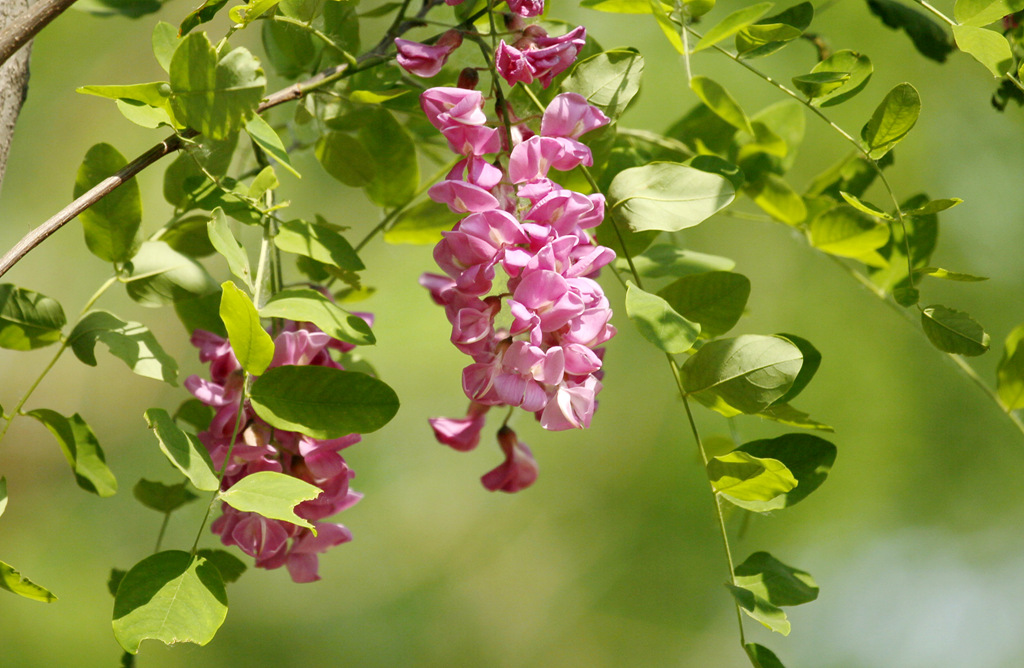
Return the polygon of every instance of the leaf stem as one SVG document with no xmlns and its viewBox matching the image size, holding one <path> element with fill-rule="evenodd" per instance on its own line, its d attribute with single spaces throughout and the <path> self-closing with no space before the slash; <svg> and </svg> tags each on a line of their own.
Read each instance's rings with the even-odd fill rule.
<svg viewBox="0 0 1024 668">
<path fill-rule="evenodd" d="M 925 0 L 914 0 L 914 2 L 922 7 L 949 26 L 954 27 L 958 25 L 957 22 L 950 18 L 938 9 Z"/>
</svg>

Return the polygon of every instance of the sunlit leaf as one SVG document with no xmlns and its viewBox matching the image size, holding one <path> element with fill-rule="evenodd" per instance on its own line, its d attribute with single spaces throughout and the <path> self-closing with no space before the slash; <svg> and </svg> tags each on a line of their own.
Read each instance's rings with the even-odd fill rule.
<svg viewBox="0 0 1024 668">
<path fill-rule="evenodd" d="M 742 563 L 735 567 L 735 583 L 776 606 L 793 606 L 811 602 L 817 598 L 819 590 L 814 580 L 809 573 L 789 566 L 779 561 L 767 552 L 760 551 L 752 554 Z"/>
<path fill-rule="evenodd" d="M 715 491 L 743 501 L 756 501 L 767 502 L 789 491 L 797 486 L 797 481 L 782 462 L 768 458 L 759 458 L 742 451 L 735 451 L 709 459 L 707 467 L 708 477 Z"/>
<path fill-rule="evenodd" d="M 970 55 L 989 70 L 994 77 L 1001 77 L 1012 71 L 1014 60 L 1010 44 L 1006 37 L 999 32 L 969 25 L 957 25 L 952 28 L 956 44 L 959 50 Z"/>
<path fill-rule="evenodd" d="M 61 331 L 66 322 L 66 318 L 62 308 L 57 301 L 36 292 L 20 288 L 12 284 L 0 284 L 0 347 L 13 350 L 25 351 L 44 347 L 60 340 Z"/>
<path fill-rule="evenodd" d="M 253 115 L 245 125 L 245 131 L 254 142 L 279 164 L 297 177 L 302 178 L 291 164 L 289 156 L 279 135 L 260 115 Z"/>
<path fill-rule="evenodd" d="M 684 276 L 658 291 L 657 295 L 666 300 L 676 312 L 688 320 L 698 323 L 702 332 L 713 337 L 723 334 L 733 328 L 742 315 L 750 292 L 750 280 L 741 274 L 725 271 L 712 271 Z"/>
<path fill-rule="evenodd" d="M 217 285 L 202 265 L 190 258 L 174 250 L 165 241 L 143 242 L 131 263 L 130 277 L 122 279 L 130 298 L 144 306 L 157 307 L 184 299 L 189 299 L 207 294 L 216 289 Z"/>
<path fill-rule="evenodd" d="M 759 644 L 753 643 L 747 643 L 744 648 L 752 664 L 753 668 L 785 668 L 781 662 L 773 652 L 767 648 Z"/>
<path fill-rule="evenodd" d="M 398 397 L 390 387 L 381 381 L 365 374 L 316 366 L 281 366 L 269 369 L 254 382 L 251 391 L 251 400 L 253 408 L 259 416 L 274 427 L 290 431 L 297 431 L 317 439 L 339 438 L 352 433 L 368 433 L 383 427 L 397 412 L 399 405 Z"/>
<path fill-rule="evenodd" d="M 131 654 L 136 654 L 142 641 L 148 639 L 158 640 L 168 645 L 185 641 L 205 646 L 213 638 L 227 615 L 227 597 L 219 570 L 205 559 L 182 551 L 164 551 L 153 555 L 136 564 L 122 579 L 116 594 L 112 622 L 114 635 L 121 647 Z"/>
<path fill-rule="evenodd" d="M 177 385 L 178 364 L 161 346 L 149 329 L 137 322 L 127 322 L 106 311 L 93 311 L 81 319 L 68 337 L 68 343 L 77 358 L 89 366 L 96 366 L 95 347 L 98 341 L 104 343 L 112 355 L 122 360 L 136 374 Z"/>
<path fill-rule="evenodd" d="M 58 600 L 56 596 L 47 589 L 22 576 L 20 572 L 4 562 L 0 561 L 0 588 L 28 599 L 48 603 Z"/>
<path fill-rule="evenodd" d="M 69 418 L 49 409 L 36 409 L 26 414 L 38 420 L 53 434 L 72 469 L 79 487 L 102 497 L 113 496 L 117 490 L 117 481 L 105 462 L 105 455 L 93 431 L 77 412 Z"/>
<path fill-rule="evenodd" d="M 684 388 L 688 394 L 709 394 L 719 398 L 737 410 L 746 413 L 757 413 L 776 401 L 789 391 L 802 366 L 803 358 L 799 348 L 783 338 L 768 336 L 745 335 L 734 338 L 722 339 L 709 342 L 685 362 L 681 369 Z"/>
<path fill-rule="evenodd" d="M 1024 339 L 1024 325 L 1020 325 L 1012 330 L 1006 339 L 1003 355 L 997 369 L 997 390 L 1000 401 L 1007 411 L 1018 410 L 1024 408 L 1024 348 L 1021 344 Z"/>
<path fill-rule="evenodd" d="M 721 118 L 734 127 L 750 134 L 755 134 L 748 118 L 734 98 L 718 83 L 704 76 L 694 76 L 690 81 L 690 87 L 705 105 Z"/>
<path fill-rule="evenodd" d="M 813 246 L 827 253 L 843 257 L 859 258 L 885 245 L 889 239 L 890 231 L 888 226 L 877 222 L 848 206 L 838 206 L 823 212 L 812 221 L 810 226 L 811 242 Z"/>
<path fill-rule="evenodd" d="M 197 556 L 207 559 L 209 563 L 213 564 L 219 571 L 225 584 L 229 584 L 238 580 L 248 567 L 239 559 L 227 551 L 220 549 L 207 549 L 197 550 Z"/>
<path fill-rule="evenodd" d="M 633 264 L 640 276 L 646 278 L 679 277 L 713 271 L 731 271 L 735 266 L 735 262 L 727 258 L 679 248 L 670 244 L 655 244 L 639 255 L 633 256 Z M 629 271 L 629 266 L 625 259 L 620 257 L 614 261 L 615 268 L 620 271 Z"/>
<path fill-rule="evenodd" d="M 865 142 L 872 158 L 877 160 L 887 153 L 891 148 L 904 138 L 915 125 L 921 109 L 921 100 L 917 91 L 910 83 L 901 83 L 889 91 L 860 133 Z"/>
<path fill-rule="evenodd" d="M 613 50 L 597 54 L 579 62 L 562 84 L 560 88 L 561 92 L 571 92 L 580 94 L 590 103 L 598 107 L 613 120 L 619 117 L 639 90 L 640 82 L 644 67 L 644 59 L 638 52 L 630 50 Z"/>
<path fill-rule="evenodd" d="M 628 286 L 625 303 L 627 314 L 643 337 L 665 352 L 672 354 L 682 353 L 690 348 L 700 333 L 700 325 L 688 320 L 675 311 L 663 298 L 640 289 L 631 282 L 626 282 Z"/>
<path fill-rule="evenodd" d="M 209 240 L 211 244 L 225 259 L 232 274 L 243 280 L 250 290 L 254 290 L 249 260 L 245 250 L 235 238 L 231 231 L 222 209 L 216 208 L 206 226 Z"/>
<path fill-rule="evenodd" d="M 656 162 L 645 166 L 626 169 L 615 177 L 608 190 L 609 212 L 635 231 L 657 230 L 676 231 L 697 225 L 732 202 L 736 191 L 727 179 L 682 164 L 666 162 Z"/>
<path fill-rule="evenodd" d="M 986 352 L 990 346 L 989 336 L 980 325 L 966 313 L 938 305 L 934 305 L 923 309 L 921 316 L 922 325 L 926 334 L 935 347 L 948 353 L 970 356 L 977 356 Z"/>
<path fill-rule="evenodd" d="M 814 66 L 811 71 L 812 75 L 830 73 L 847 74 L 848 78 L 842 81 L 840 85 L 827 92 L 813 96 L 812 104 L 816 106 L 828 107 L 842 103 L 859 93 L 867 84 L 873 74 L 873 66 L 868 56 L 849 50 L 841 50 L 832 54 L 827 58 Z"/>
<path fill-rule="evenodd" d="M 792 489 L 768 501 L 746 501 L 730 499 L 733 503 L 750 511 L 761 512 L 789 507 L 801 501 L 818 488 L 825 481 L 836 458 L 837 450 L 833 444 L 826 440 L 810 434 L 798 433 L 791 433 L 776 438 L 751 441 L 740 446 L 735 450 L 760 458 L 769 458 L 781 462 L 799 483 Z"/>
<path fill-rule="evenodd" d="M 904 215 L 915 216 L 921 216 L 933 214 L 952 208 L 962 203 L 963 200 L 956 198 L 930 200 L 926 204 L 904 211 Z"/>
<path fill-rule="evenodd" d="M 717 43 L 734 35 L 742 29 L 756 21 L 774 6 L 772 2 L 764 2 L 734 11 L 717 24 L 707 31 L 693 48 L 693 53 L 709 48 Z"/>
<path fill-rule="evenodd" d="M 172 57 L 178 41 L 177 30 L 173 25 L 164 21 L 159 21 L 154 27 L 152 38 L 152 47 L 154 55 L 160 66 L 165 72 L 169 70 Z"/>
<path fill-rule="evenodd" d="M 958 23 L 979 27 L 987 25 L 999 20 L 1005 16 L 1024 9 L 1024 3 L 1020 0 L 957 0 L 954 6 L 954 17 Z"/>
<path fill-rule="evenodd" d="M 247 373 L 257 376 L 265 371 L 273 359 L 275 351 L 274 341 L 262 327 L 259 314 L 250 298 L 232 282 L 227 281 L 222 284 L 222 294 L 219 312 L 228 333 L 228 338 L 232 349 L 239 363 Z"/>
<path fill-rule="evenodd" d="M 280 250 L 305 256 L 326 264 L 350 271 L 361 271 L 365 267 L 353 248 L 341 234 L 324 225 L 297 220 L 282 223 L 274 242 Z"/>
<path fill-rule="evenodd" d="M 267 518 L 281 520 L 312 530 L 316 534 L 314 525 L 294 513 L 295 506 L 303 502 L 315 499 L 323 492 L 319 487 L 289 475 L 272 471 L 260 471 L 246 476 L 226 490 L 219 493 L 217 497 L 239 511 L 256 513 Z"/>
<path fill-rule="evenodd" d="M 0 515 L 1 517 L 6 509 L 8 503 L 7 482 L 5 476 L 0 476 Z"/>
<path fill-rule="evenodd" d="M 989 278 L 961 272 L 954 272 L 938 267 L 924 267 L 919 269 L 915 269 L 914 273 L 918 275 L 923 275 L 941 279 L 959 282 L 982 282 L 990 279 Z"/>
<path fill-rule="evenodd" d="M 213 469 L 213 464 L 208 451 L 195 435 L 182 431 L 174 422 L 164 409 L 152 408 L 145 411 L 145 419 L 157 438 L 161 450 L 173 466 L 183 473 L 198 490 L 213 491 L 219 488 L 220 483 Z"/>
<path fill-rule="evenodd" d="M 375 338 L 368 324 L 361 318 L 348 312 L 317 291 L 306 288 L 295 288 L 279 291 L 269 300 L 260 311 L 260 315 L 265 318 L 282 318 L 297 322 L 310 322 L 334 338 L 358 345 L 371 345 L 375 343 Z"/>
<path fill-rule="evenodd" d="M 791 626 L 784 613 L 781 609 L 746 589 L 727 583 L 725 584 L 743 612 L 759 622 L 767 628 L 784 636 L 789 634 Z"/>
</svg>

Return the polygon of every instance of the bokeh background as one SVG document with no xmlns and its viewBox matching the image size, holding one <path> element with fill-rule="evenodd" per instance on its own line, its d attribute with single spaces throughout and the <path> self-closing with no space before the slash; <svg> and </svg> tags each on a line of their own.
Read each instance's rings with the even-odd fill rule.
<svg viewBox="0 0 1024 668">
<path fill-rule="evenodd" d="M 705 480 L 663 357 L 636 335 L 622 313 L 622 289 L 605 277 L 620 333 L 608 346 L 605 385 L 592 430 L 549 434 L 521 415 L 514 426 L 536 454 L 542 473 L 534 487 L 515 495 L 487 493 L 478 478 L 501 460 L 488 439 L 473 453 L 459 454 L 433 442 L 426 417 L 461 414 L 467 404 L 458 387 L 462 356 L 448 344 L 448 323 L 415 281 L 431 265 L 430 248 L 374 243 L 364 253 L 367 280 L 379 292 L 362 306 L 377 313 L 377 346 L 367 356 L 403 399 L 397 419 L 346 452 L 365 500 L 342 515 L 356 539 L 321 558 L 321 583 L 295 586 L 284 571 L 250 571 L 230 589 L 229 619 L 209 646 L 144 644 L 139 666 L 450 666 L 727 667 L 748 665 L 736 642 L 735 613 L 723 584 L 727 573 Z M 733 538 L 738 560 L 761 549 L 816 576 L 820 600 L 788 611 L 794 632 L 784 639 L 747 620 L 748 638 L 770 646 L 788 666 L 809 668 L 1012 667 L 1024 665 L 1024 484 L 1024 435 L 913 327 L 783 226 L 719 216 L 679 237 L 691 249 L 731 257 L 754 284 L 748 313 L 733 333 L 793 332 L 813 341 L 824 355 L 823 367 L 798 406 L 834 426 L 839 455 L 828 482 L 806 502 L 783 513 L 755 517 L 742 539 Z M 78 490 L 51 435 L 32 421 L 18 419 L 0 448 L 0 472 L 8 478 L 10 504 L 0 523 L 0 557 L 61 597 L 49 606 L 0 593 L 0 666 L 115 666 L 121 653 L 110 631 L 109 568 L 131 566 L 151 551 L 161 517 L 137 505 L 129 491 L 137 478 L 176 480 L 141 418 L 148 406 L 175 407 L 187 393 L 134 375 L 103 351 L 95 371 L 66 354 L 27 406 L 82 413 L 98 434 L 123 491 L 104 500 Z M 944 66 L 924 59 L 855 0 L 829 3 L 812 25 L 834 46 L 867 52 L 875 63 L 875 77 L 858 99 L 829 112 L 838 123 L 855 133 L 887 90 L 901 80 L 915 83 L 925 103 L 918 126 L 899 147 L 891 176 L 901 196 L 963 197 L 965 204 L 945 214 L 936 265 L 992 277 L 983 284 L 928 283 L 925 299 L 971 312 L 991 332 L 996 350 L 971 362 L 990 383 L 1005 335 L 1024 319 L 1024 150 L 1024 113 L 1013 107 L 1001 115 L 988 105 L 994 83 L 982 66 L 955 52 Z M 30 92 L 17 131 L 0 202 L 0 245 L 7 247 L 69 201 L 76 168 L 90 145 L 106 140 L 133 157 L 163 136 L 124 122 L 111 102 L 74 93 L 76 85 L 157 81 L 164 75 L 147 50 L 154 20 L 178 21 L 192 6 L 184 0 L 170 0 L 156 17 L 102 19 L 70 10 L 34 41 Z M 554 15 L 582 24 L 606 47 L 640 46 L 647 62 L 641 94 L 622 124 L 661 131 L 693 105 L 682 65 L 649 17 L 609 15 L 551 2 Z M 57 298 L 72 316 L 106 277 L 107 267 L 87 252 L 74 222 L 22 262 L 3 279 Z M 329 220 L 366 230 L 379 218 L 359 193 L 332 181 L 307 152 L 293 157 L 304 179 L 279 174 L 296 215 L 324 214 Z M 147 310 L 112 292 L 98 306 L 147 324 L 189 373 L 203 371 L 171 311 Z M 776 91 L 717 55 L 695 57 L 694 69 L 725 84 L 749 112 L 782 100 Z M 841 139 L 809 116 L 806 138 L 790 180 L 799 188 L 848 151 Z M 52 354 L 0 352 L 0 403 L 10 408 Z M 796 43 L 759 65 L 782 80 L 811 69 L 811 45 Z M 146 230 L 156 229 L 170 212 L 161 195 L 162 168 L 141 174 Z M 198 504 L 174 518 L 164 547 L 188 549 L 202 510 Z M 737 427 L 743 440 L 784 434 L 780 425 L 740 417 Z M 698 422 L 706 436 L 729 433 L 726 421 L 702 410 Z M 210 263 L 216 277 L 227 276 L 223 265 Z M 736 8 L 723 2 L 712 18 Z"/>
</svg>

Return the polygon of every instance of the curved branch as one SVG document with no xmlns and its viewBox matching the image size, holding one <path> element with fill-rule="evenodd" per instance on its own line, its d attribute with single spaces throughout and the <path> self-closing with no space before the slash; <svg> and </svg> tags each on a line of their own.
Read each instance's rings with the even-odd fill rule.
<svg viewBox="0 0 1024 668">
<path fill-rule="evenodd" d="M 36 35 L 39 31 L 71 6 L 77 0 L 39 0 L 33 4 L 6 27 L 0 34 L 0 66 L 4 63 Z"/>
</svg>

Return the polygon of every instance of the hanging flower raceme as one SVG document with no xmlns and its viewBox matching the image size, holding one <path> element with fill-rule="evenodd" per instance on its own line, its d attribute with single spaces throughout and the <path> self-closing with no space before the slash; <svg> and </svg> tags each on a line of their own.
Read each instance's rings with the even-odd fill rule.
<svg viewBox="0 0 1024 668">
<path fill-rule="evenodd" d="M 463 371 L 462 388 L 471 402 L 466 418 L 434 418 L 430 422 L 438 441 L 462 452 L 477 447 L 488 408 L 496 406 L 519 407 L 534 414 L 545 429 L 558 430 L 589 427 L 601 386 L 602 344 L 614 335 L 609 304 L 594 276 L 615 257 L 614 252 L 596 243 L 590 232 L 604 217 L 604 196 L 567 190 L 551 179 L 552 173 L 592 165 L 591 151 L 578 137 L 609 122 L 607 116 L 576 93 L 557 95 L 544 112 L 538 135 L 523 124 L 505 130 L 489 125 L 482 92 L 457 88 L 431 88 L 421 95 L 421 106 L 429 121 L 445 136 L 452 151 L 463 157 L 443 180 L 430 188 L 428 196 L 463 216 L 435 247 L 434 257 L 444 274 L 424 274 L 421 281 L 452 324 L 451 342 L 473 360 Z M 585 40 L 583 27 L 553 39 L 537 26 L 528 26 L 516 47 L 499 46 L 495 61 L 499 72 L 509 83 L 540 81 L 546 86 L 572 63 Z M 482 478 L 486 489 L 514 492 L 529 486 L 537 477 L 537 466 L 530 451 L 506 425 L 497 436 L 506 461 Z M 509 149 L 507 162 L 490 156 Z M 516 119 L 510 107 L 498 116 Z M 503 146 L 506 135 L 512 136 L 513 147 Z"/>
<path fill-rule="evenodd" d="M 216 469 L 220 470 L 229 456 L 221 488 L 226 490 L 246 476 L 261 471 L 273 471 L 294 476 L 321 489 L 322 493 L 315 499 L 296 505 L 295 513 L 315 525 L 316 533 L 288 522 L 268 518 L 223 504 L 223 513 L 210 527 L 226 545 L 235 545 L 254 559 L 257 567 L 272 569 L 286 566 L 294 582 L 318 581 L 318 554 L 352 539 L 351 533 L 344 525 L 320 521 L 346 509 L 358 502 L 362 495 L 350 489 L 349 484 L 354 475 L 339 451 L 362 440 L 359 434 L 351 434 L 337 439 L 319 440 L 297 433 L 272 428 L 258 417 L 247 403 L 244 407 L 237 435 L 232 443 L 243 389 L 244 374 L 227 340 L 209 332 L 197 329 L 190 340 L 200 350 L 200 360 L 210 364 L 210 380 L 194 375 L 185 381 L 186 388 L 197 398 L 215 410 L 209 428 L 197 435 L 210 453 Z M 342 368 L 329 351 L 348 352 L 354 345 L 337 341 L 310 324 L 288 323 L 275 340 L 275 355 L 270 366 L 306 365 Z"/>
</svg>

